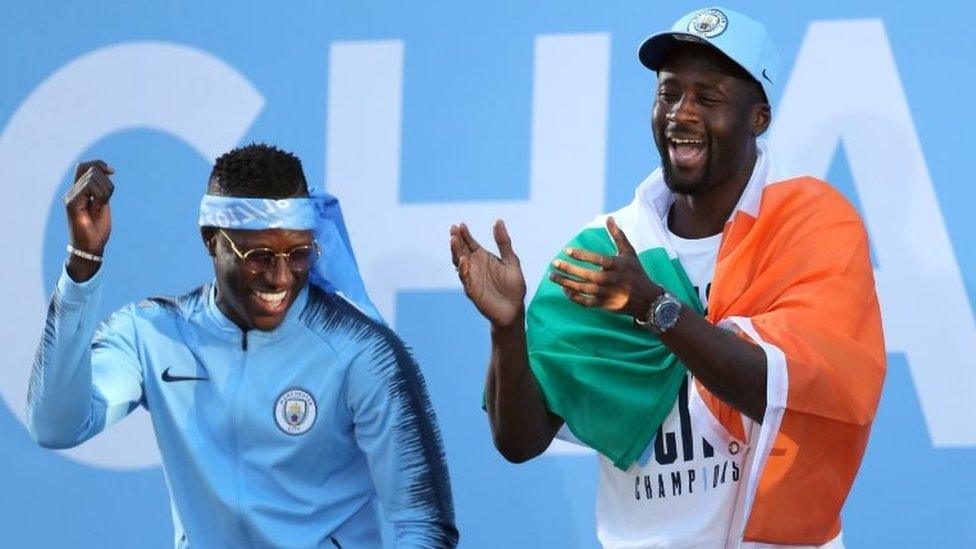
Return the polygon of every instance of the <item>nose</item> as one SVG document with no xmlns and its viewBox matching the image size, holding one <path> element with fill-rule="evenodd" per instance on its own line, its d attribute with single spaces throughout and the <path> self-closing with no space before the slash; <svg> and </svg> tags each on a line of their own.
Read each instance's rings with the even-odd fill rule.
<svg viewBox="0 0 976 549">
<path fill-rule="evenodd" d="M 683 123 L 690 124 L 698 121 L 699 114 L 694 101 L 690 94 L 684 92 L 679 101 L 675 102 L 668 111 L 666 116 L 669 122 L 676 123 Z"/>
<path fill-rule="evenodd" d="M 288 268 L 288 263 L 285 257 L 280 255 L 275 257 L 273 267 L 266 272 L 266 276 L 270 284 L 277 289 L 282 289 L 290 287 L 293 281 L 293 272 Z"/>
</svg>

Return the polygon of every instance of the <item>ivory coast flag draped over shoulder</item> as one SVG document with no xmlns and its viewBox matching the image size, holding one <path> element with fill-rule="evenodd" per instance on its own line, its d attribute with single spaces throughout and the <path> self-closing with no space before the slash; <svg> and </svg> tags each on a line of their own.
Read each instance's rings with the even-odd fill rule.
<svg viewBox="0 0 976 549">
<path fill-rule="evenodd" d="M 777 171 L 764 142 L 759 140 L 759 156 L 752 176 L 724 230 L 709 299 L 707 320 L 761 346 L 767 358 L 767 407 L 761 424 L 756 424 L 696 382 L 697 401 L 731 436 L 751 440 L 753 454 L 747 472 L 743 539 L 784 544 L 823 544 L 840 533 L 840 511 L 856 476 L 879 401 L 886 368 L 886 355 L 866 229 L 857 213 L 841 194 L 824 182 L 808 177 L 785 178 Z M 530 304 L 527 319 L 530 363 L 551 410 L 561 416 L 576 436 L 626 470 L 649 442 L 673 404 L 685 370 L 678 359 L 654 337 L 633 327 L 628 316 L 579 307 L 545 276 Z M 667 241 L 664 222 L 672 198 L 658 169 L 638 187 L 634 201 L 613 215 L 636 249 L 649 277 L 700 313 L 703 308 Z M 601 215 L 575 236 L 570 245 L 605 254 L 617 253 Z"/>
<path fill-rule="evenodd" d="M 672 408 L 686 371 L 678 358 L 652 334 L 634 328 L 631 317 L 595 308 L 584 308 L 568 299 L 559 285 L 548 279 L 548 271 L 528 308 L 527 325 L 530 363 L 552 411 L 561 416 L 577 438 L 609 458 L 619 468 L 625 470 L 642 452 Z M 641 208 L 636 202 L 612 214 L 637 251 L 640 262 L 651 278 L 701 315 L 704 308 L 658 223 L 652 223 L 645 208 Z M 571 240 L 568 246 L 614 256 L 618 251 L 606 227 L 607 215 L 598 217 Z M 558 258 L 590 268 L 594 266 L 573 259 L 561 251 Z"/>
</svg>

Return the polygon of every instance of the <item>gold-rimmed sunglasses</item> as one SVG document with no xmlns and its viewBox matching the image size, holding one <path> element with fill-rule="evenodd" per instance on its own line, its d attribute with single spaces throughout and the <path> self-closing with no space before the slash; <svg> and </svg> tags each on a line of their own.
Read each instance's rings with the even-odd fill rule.
<svg viewBox="0 0 976 549">
<path fill-rule="evenodd" d="M 254 274 L 268 271 L 274 269 L 277 257 L 280 257 L 285 260 L 287 267 L 294 272 L 306 272 L 318 258 L 321 252 L 316 241 L 311 245 L 297 246 L 286 252 L 277 252 L 272 249 L 264 247 L 254 248 L 241 252 L 235 243 L 223 229 L 217 230 L 229 243 L 233 252 L 242 262 L 244 268 Z"/>
</svg>

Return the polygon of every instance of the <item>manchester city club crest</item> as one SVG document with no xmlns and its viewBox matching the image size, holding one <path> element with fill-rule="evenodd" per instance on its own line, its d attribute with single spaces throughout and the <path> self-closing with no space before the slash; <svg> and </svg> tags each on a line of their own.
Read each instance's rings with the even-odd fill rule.
<svg viewBox="0 0 976 549">
<path fill-rule="evenodd" d="M 691 19 L 688 26 L 688 31 L 706 38 L 712 38 L 721 34 L 725 31 L 728 23 L 727 17 L 722 11 L 713 8 L 699 11 Z"/>
<path fill-rule="evenodd" d="M 316 419 L 317 409 L 315 400 L 310 393 L 300 388 L 291 388 L 282 393 L 278 398 L 275 405 L 274 414 L 277 426 L 284 432 L 290 435 L 299 435 L 308 431 L 313 425 Z"/>
</svg>

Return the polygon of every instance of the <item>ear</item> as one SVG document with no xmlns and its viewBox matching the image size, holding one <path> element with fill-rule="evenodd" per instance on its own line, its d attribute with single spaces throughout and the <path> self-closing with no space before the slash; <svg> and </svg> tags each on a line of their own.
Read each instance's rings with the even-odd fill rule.
<svg viewBox="0 0 976 549">
<path fill-rule="evenodd" d="M 215 249 L 216 245 L 216 238 L 217 234 L 215 229 L 212 227 L 201 227 L 201 233 L 202 239 L 209 256 L 214 257 L 216 253 Z"/>
<path fill-rule="evenodd" d="M 758 137 L 766 132 L 771 122 L 771 108 L 769 104 L 765 102 L 759 102 L 753 106 L 753 117 L 752 115 L 753 125 L 752 132 L 754 137 Z"/>
</svg>

